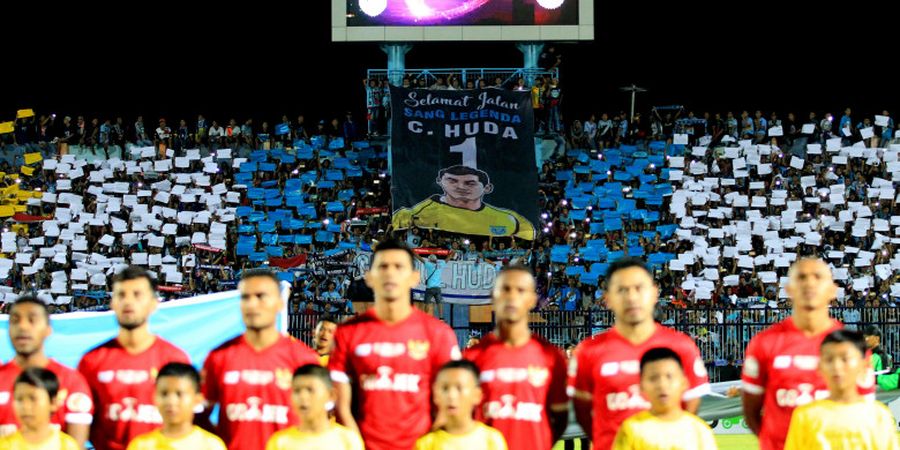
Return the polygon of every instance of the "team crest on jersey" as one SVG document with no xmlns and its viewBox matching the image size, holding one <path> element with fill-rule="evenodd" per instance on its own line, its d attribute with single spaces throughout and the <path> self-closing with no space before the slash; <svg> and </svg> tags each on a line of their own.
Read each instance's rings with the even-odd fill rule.
<svg viewBox="0 0 900 450">
<path fill-rule="evenodd" d="M 546 367 L 542 367 L 534 366 L 529 365 L 527 369 L 527 377 L 530 384 L 535 387 L 540 387 L 544 385 L 549 377 L 549 371 Z"/>
<path fill-rule="evenodd" d="M 158 373 L 158 368 L 154 367 L 150 369 L 150 374 L 151 380 L 156 380 Z"/>
<path fill-rule="evenodd" d="M 286 390 L 291 389 L 292 376 L 292 372 L 285 368 L 280 368 L 275 370 L 275 377 L 276 385 L 279 389 Z"/>
<path fill-rule="evenodd" d="M 59 405 L 63 404 L 66 399 L 68 395 L 68 391 L 65 389 L 59 389 L 57 393 L 56 404 Z"/>
<path fill-rule="evenodd" d="M 410 357 L 415 360 L 422 360 L 426 358 L 428 354 L 430 346 L 429 342 L 426 340 L 409 340 L 407 343 L 407 351 Z"/>
<path fill-rule="evenodd" d="M 0 405 L 5 405 L 9 403 L 10 397 L 11 397 L 10 392 L 0 392 Z"/>
<path fill-rule="evenodd" d="M 68 396 L 65 402 L 66 407 L 70 412 L 79 413 L 89 413 L 92 406 L 92 400 L 87 394 L 76 392 Z"/>
</svg>

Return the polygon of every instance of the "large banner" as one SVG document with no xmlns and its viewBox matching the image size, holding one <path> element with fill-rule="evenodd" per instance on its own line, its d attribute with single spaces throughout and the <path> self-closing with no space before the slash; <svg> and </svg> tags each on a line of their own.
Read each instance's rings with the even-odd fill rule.
<svg viewBox="0 0 900 450">
<path fill-rule="evenodd" d="M 535 168 L 533 113 L 529 92 L 498 89 L 472 90 L 413 90 L 391 86 L 392 115 L 391 153 L 392 173 L 393 225 L 396 230 L 413 227 L 439 229 L 462 234 L 488 236 L 514 236 L 530 240 L 535 238 L 538 215 L 537 200 L 538 178 Z"/>
<path fill-rule="evenodd" d="M 245 331 L 239 307 L 240 299 L 238 291 L 229 291 L 162 303 L 150 318 L 150 328 L 152 332 L 175 344 L 186 352 L 195 366 L 201 367 L 208 353 L 217 346 Z M 116 336 L 118 327 L 113 311 L 101 312 L 82 312 L 52 315 L 51 322 L 53 332 L 44 345 L 48 356 L 69 367 L 76 367 L 82 356 L 96 346 Z M 8 337 L 9 315 L 0 315 L 0 359 L 5 362 L 15 356 Z M 279 319 L 279 329 L 287 331 L 286 311 Z"/>
<path fill-rule="evenodd" d="M 443 302 L 455 304 L 477 305 L 490 304 L 491 300 L 490 294 L 496 277 L 499 271 L 498 267 L 490 262 L 458 261 L 446 261 L 440 271 L 440 275 Z M 420 274 L 420 283 L 413 290 L 413 300 L 423 300 L 426 287 L 426 281 L 427 275 L 420 261 L 416 261 L 415 265 Z M 355 258 L 354 263 L 361 274 L 369 269 L 373 252 L 359 252 Z"/>
</svg>

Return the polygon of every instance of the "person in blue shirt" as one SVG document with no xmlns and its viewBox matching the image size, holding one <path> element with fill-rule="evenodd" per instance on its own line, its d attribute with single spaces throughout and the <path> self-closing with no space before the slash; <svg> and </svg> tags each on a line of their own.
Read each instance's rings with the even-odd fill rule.
<svg viewBox="0 0 900 450">
<path fill-rule="evenodd" d="M 326 304 L 326 312 L 333 314 L 340 313 L 345 306 L 345 301 L 340 293 L 336 288 L 335 283 L 331 282 L 328 285 L 328 290 L 320 295 L 320 299 Z"/>
<path fill-rule="evenodd" d="M 443 313 L 441 287 L 442 287 L 441 274 L 443 269 L 446 265 L 445 261 L 437 259 L 436 255 L 430 255 L 423 265 L 423 273 L 426 289 L 424 298 L 425 310 L 428 314 L 433 315 L 437 305 L 438 317 L 442 317 Z"/>
<path fill-rule="evenodd" d="M 881 126 L 881 131 L 880 135 L 881 139 L 881 143 L 879 145 L 886 147 L 890 144 L 893 138 L 893 130 L 894 126 L 893 119 L 889 117 L 889 112 L 886 110 L 882 110 L 882 115 L 888 117 L 887 126 Z"/>
<path fill-rule="evenodd" d="M 562 309 L 565 311 L 574 311 L 578 309 L 581 302 L 582 293 L 581 292 L 576 285 L 575 279 L 569 279 L 568 285 L 562 289 L 562 299 L 561 297 Z"/>
</svg>

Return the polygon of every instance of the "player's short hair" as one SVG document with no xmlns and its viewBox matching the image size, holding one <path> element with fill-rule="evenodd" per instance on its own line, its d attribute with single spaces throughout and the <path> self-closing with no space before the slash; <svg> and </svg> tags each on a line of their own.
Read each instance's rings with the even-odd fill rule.
<svg viewBox="0 0 900 450">
<path fill-rule="evenodd" d="M 316 323 L 316 327 L 317 327 L 321 324 L 326 322 L 331 323 L 338 324 L 339 322 L 336 317 L 329 313 L 324 313 L 319 316 L 319 317 Z"/>
<path fill-rule="evenodd" d="M 447 167 L 440 170 L 438 176 L 438 181 L 446 174 L 462 176 L 463 175 L 477 175 L 480 182 L 486 186 L 491 183 L 489 176 L 485 171 L 462 165 L 456 165 Z"/>
<path fill-rule="evenodd" d="M 156 379 L 157 385 L 162 377 L 172 377 L 188 379 L 194 387 L 196 393 L 200 391 L 200 376 L 195 367 L 189 364 L 175 362 L 171 362 L 164 365 L 159 372 Z"/>
<path fill-rule="evenodd" d="M 313 377 L 317 378 L 323 382 L 328 389 L 332 388 L 332 381 L 328 369 L 316 364 L 307 364 L 297 368 L 294 372 L 292 379 L 296 379 L 299 377 Z"/>
<path fill-rule="evenodd" d="M 824 349 L 825 345 L 841 343 L 850 343 L 864 356 L 867 350 L 863 334 L 855 331 L 844 329 L 840 329 L 832 332 L 825 336 L 819 349 Z"/>
<path fill-rule="evenodd" d="M 280 286 L 280 281 L 273 271 L 263 268 L 258 268 L 254 269 L 250 269 L 242 272 L 241 277 L 241 282 L 245 281 L 252 278 L 267 278 L 273 281 L 275 284 Z"/>
<path fill-rule="evenodd" d="M 863 333 L 864 336 L 875 336 L 881 338 L 882 336 L 882 332 L 880 328 L 878 326 L 869 324 L 865 327 Z"/>
<path fill-rule="evenodd" d="M 480 385 L 480 372 L 477 366 L 472 361 L 465 359 L 458 360 L 452 360 L 446 363 L 437 371 L 438 376 L 441 372 L 452 369 L 461 369 L 469 372 L 473 375 L 476 386 Z"/>
<path fill-rule="evenodd" d="M 52 403 L 57 396 L 59 389 L 59 379 L 52 371 L 42 368 L 32 367 L 24 370 L 16 379 L 14 384 L 26 384 L 46 391 Z"/>
<path fill-rule="evenodd" d="M 45 318 L 49 323 L 49 318 L 50 314 L 48 305 L 42 300 L 36 296 L 28 294 L 20 296 L 14 301 L 9 310 L 12 314 L 12 310 L 19 305 L 26 304 L 31 304 L 38 305 L 44 313 Z"/>
<path fill-rule="evenodd" d="M 640 360 L 640 368 L 642 375 L 646 365 L 655 362 L 665 360 L 671 360 L 675 361 L 679 368 L 683 370 L 683 366 L 679 355 L 671 349 L 666 347 L 656 347 L 646 351 L 642 356 Z"/>
<path fill-rule="evenodd" d="M 395 238 L 389 238 L 377 244 L 374 249 L 370 265 L 370 270 L 374 265 L 375 257 L 380 252 L 391 250 L 401 250 L 407 253 L 410 258 L 411 265 L 415 268 L 415 263 L 416 257 L 414 253 L 407 244 Z"/>
<path fill-rule="evenodd" d="M 147 271 L 140 267 L 136 266 L 129 266 L 114 276 L 112 284 L 139 279 L 143 278 L 147 280 L 152 290 L 156 292 L 157 286 L 157 282 Z"/>
<path fill-rule="evenodd" d="M 521 264 L 508 264 L 510 265 L 503 266 L 498 273 L 497 276 L 509 272 L 525 272 L 533 277 L 534 273 L 532 269 L 528 266 Z"/>
<path fill-rule="evenodd" d="M 605 277 L 605 281 L 608 287 L 614 274 L 619 271 L 634 267 L 639 268 L 646 272 L 653 279 L 653 275 L 647 267 L 642 259 L 633 257 L 626 257 L 618 260 L 609 265 Z"/>
</svg>

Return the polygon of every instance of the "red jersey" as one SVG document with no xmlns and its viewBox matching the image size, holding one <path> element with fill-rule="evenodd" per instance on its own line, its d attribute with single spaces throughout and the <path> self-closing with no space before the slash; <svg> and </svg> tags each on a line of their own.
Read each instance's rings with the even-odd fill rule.
<svg viewBox="0 0 900 450">
<path fill-rule="evenodd" d="M 465 351 L 464 357 L 474 362 L 479 369 L 484 398 L 481 408 L 476 409 L 476 419 L 502 432 L 510 449 L 522 449 L 549 450 L 553 447 L 552 432 L 547 413 L 550 407 L 568 407 L 568 398 L 566 391 L 566 361 L 561 351 L 542 337 L 534 336 L 525 345 L 515 348 L 508 346 L 491 333 L 477 345 Z"/>
<path fill-rule="evenodd" d="M 827 398 L 829 394 L 824 380 L 817 371 L 821 343 L 828 334 L 844 326 L 839 322 L 834 320 L 831 328 L 815 336 L 806 336 L 794 323 L 793 318 L 787 318 L 753 337 L 750 341 L 746 351 L 742 376 L 743 390 L 750 394 L 763 395 L 763 417 L 759 440 L 761 450 L 779 450 L 783 449 L 794 408 L 818 399 Z M 874 376 L 871 376 L 872 384 L 860 388 L 860 392 L 865 395 L 874 393 Z"/>
<path fill-rule="evenodd" d="M 178 347 L 157 336 L 151 347 L 139 354 L 131 354 L 121 346 L 118 340 L 114 338 L 88 352 L 79 363 L 78 370 L 84 377 L 91 389 L 96 407 L 90 439 L 97 450 L 124 450 L 132 439 L 141 434 L 149 432 L 161 426 L 162 419 L 154 403 L 155 379 L 160 368 L 171 362 L 190 363 L 189 357 Z"/>
<path fill-rule="evenodd" d="M 58 426 L 65 432 L 67 423 L 79 425 L 91 425 L 94 409 L 90 390 L 83 376 L 76 371 L 60 364 L 51 358 L 46 369 L 54 373 L 59 380 L 59 387 L 58 398 L 60 402 L 60 406 L 51 418 L 51 424 Z M 23 370 L 14 359 L 0 367 L 0 436 L 11 434 L 18 430 L 19 424 L 13 409 L 13 391 L 15 380 Z"/>
<path fill-rule="evenodd" d="M 710 391 L 708 376 L 704 362 L 693 339 L 683 333 L 657 324 L 655 332 L 643 343 L 636 345 L 627 340 L 613 328 L 581 343 L 576 350 L 569 374 L 577 398 L 592 398 L 593 406 L 592 440 L 595 449 L 606 450 L 611 448 L 617 431 L 623 421 L 636 413 L 650 409 L 650 403 L 640 394 L 640 359 L 647 350 L 658 347 L 669 348 L 679 355 L 689 386 L 683 397 L 684 401 L 697 399 Z"/>
<path fill-rule="evenodd" d="M 439 320 L 414 308 L 412 314 L 400 323 L 389 325 L 379 320 L 372 309 L 339 326 L 335 334 L 335 348 L 328 363 L 334 382 L 353 384 L 354 403 L 359 403 L 354 415 L 368 450 L 410 450 L 414 447 L 416 439 L 427 433 L 431 425 L 431 386 L 439 368 L 447 361 L 461 357 L 456 336 L 451 328 Z"/>
<path fill-rule="evenodd" d="M 203 370 L 203 394 L 210 405 L 219 404 L 218 434 L 230 449 L 263 449 L 269 437 L 277 431 L 298 423 L 298 419 L 291 405 L 291 387 L 293 374 L 296 368 L 308 364 L 318 364 L 318 355 L 303 343 L 284 335 L 274 344 L 260 351 L 253 348 L 242 335 L 226 342 L 211 352 L 206 359 Z"/>
</svg>

